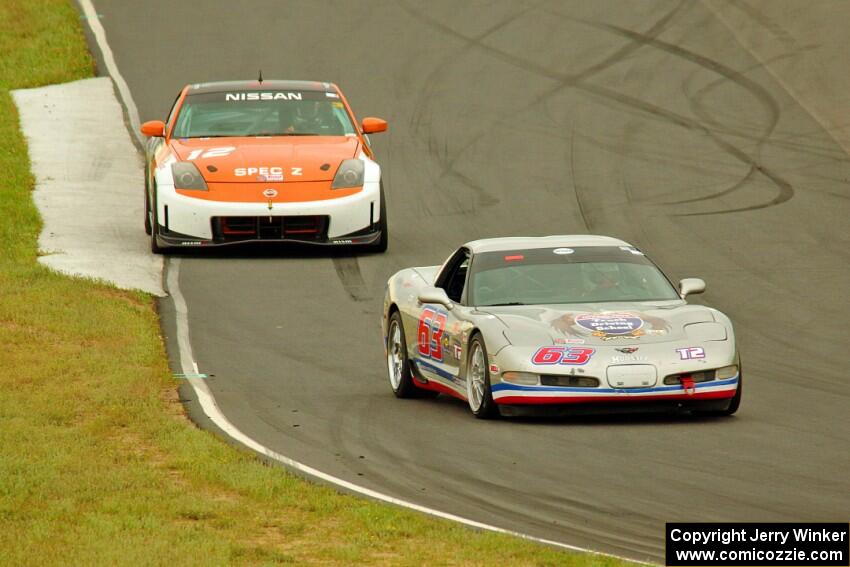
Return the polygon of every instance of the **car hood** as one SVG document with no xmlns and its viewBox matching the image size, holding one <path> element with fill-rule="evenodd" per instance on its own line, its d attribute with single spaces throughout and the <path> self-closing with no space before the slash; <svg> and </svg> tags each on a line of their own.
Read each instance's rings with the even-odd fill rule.
<svg viewBox="0 0 850 567">
<path fill-rule="evenodd" d="M 190 139 L 176 139 L 171 141 L 171 146 L 180 160 L 190 160 L 196 165 L 207 182 L 218 183 L 234 182 L 245 183 L 331 181 L 341 161 L 356 156 L 360 142 L 356 137 L 336 136 L 293 136 L 288 137 L 249 137 Z"/>
<path fill-rule="evenodd" d="M 487 307 L 478 307 L 479 311 L 496 317 L 505 325 L 504 335 L 512 345 L 537 347 L 549 344 L 578 344 L 615 346 L 632 343 L 637 344 L 676 342 L 688 339 L 697 342 L 726 340 L 728 335 L 725 325 L 716 321 L 710 308 L 676 300 L 661 302 L 590 303 L 586 304 Z"/>
</svg>

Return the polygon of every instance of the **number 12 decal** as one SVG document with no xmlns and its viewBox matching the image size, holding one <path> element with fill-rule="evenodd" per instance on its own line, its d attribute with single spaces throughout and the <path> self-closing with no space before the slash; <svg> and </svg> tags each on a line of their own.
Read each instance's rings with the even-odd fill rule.
<svg viewBox="0 0 850 567">
<path fill-rule="evenodd" d="M 443 361 L 442 341 L 447 319 L 446 314 L 427 307 L 422 313 L 419 320 L 418 333 L 418 351 L 420 355 L 439 361 Z"/>
<path fill-rule="evenodd" d="M 233 146 L 226 146 L 224 147 L 218 147 L 203 149 L 195 149 L 187 156 L 186 160 L 191 161 L 200 157 L 203 158 L 224 157 L 230 155 L 237 148 Z"/>
<path fill-rule="evenodd" d="M 701 347 L 688 347 L 686 348 L 680 348 L 676 350 L 679 354 L 681 360 L 700 359 L 705 358 L 705 350 Z"/>
</svg>

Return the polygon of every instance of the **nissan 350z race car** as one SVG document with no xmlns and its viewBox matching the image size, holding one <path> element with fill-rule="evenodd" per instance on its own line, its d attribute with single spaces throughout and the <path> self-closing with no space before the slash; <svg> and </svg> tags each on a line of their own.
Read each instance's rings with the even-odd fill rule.
<svg viewBox="0 0 850 567">
<path fill-rule="evenodd" d="M 580 235 L 531 238 L 498 238 L 469 242 L 453 253 L 443 265 L 402 269 L 389 279 L 384 301 L 383 326 L 390 386 L 397 397 L 420 397 L 444 393 L 467 401 L 472 414 L 481 418 L 542 412 L 552 414 L 624 411 L 689 410 L 698 414 L 729 415 L 738 411 L 742 393 L 741 363 L 730 318 L 713 308 L 686 303 L 686 296 L 703 292 L 706 284 L 699 278 L 682 279 L 676 288 L 644 253 L 627 243 L 610 237 Z"/>
<path fill-rule="evenodd" d="M 359 246 L 381 253 L 387 248 L 387 217 L 379 164 L 374 161 L 367 134 L 386 131 L 386 121 L 376 118 L 365 118 L 359 126 L 342 92 L 335 84 L 299 81 L 224 82 L 187 85 L 179 94 L 166 121 L 145 122 L 140 129 L 148 139 L 146 146 L 145 226 L 155 253 L 174 247 L 202 247 L 251 242 L 295 242 L 325 245 Z"/>
</svg>

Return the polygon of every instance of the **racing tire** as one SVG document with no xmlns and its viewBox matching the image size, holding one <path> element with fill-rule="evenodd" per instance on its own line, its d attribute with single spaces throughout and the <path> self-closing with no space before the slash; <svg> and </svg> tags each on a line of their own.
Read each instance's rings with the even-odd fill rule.
<svg viewBox="0 0 850 567">
<path fill-rule="evenodd" d="M 379 205 L 380 217 L 378 227 L 381 233 L 379 238 L 376 242 L 366 246 L 366 251 L 374 253 L 382 253 L 386 251 L 388 247 L 388 227 L 386 203 L 383 185 L 381 182 L 380 193 L 380 207 Z"/>
<path fill-rule="evenodd" d="M 397 398 L 408 398 L 421 397 L 420 392 L 425 392 L 414 385 L 407 350 L 406 341 L 400 313 L 396 311 L 390 316 L 387 329 L 386 350 L 388 375 L 392 391 Z"/>
<path fill-rule="evenodd" d="M 144 225 L 145 231 L 147 235 L 152 235 L 151 213 L 148 195 L 147 197 L 147 190 L 145 195 L 144 216 Z"/>
<path fill-rule="evenodd" d="M 477 419 L 491 419 L 499 416 L 498 408 L 492 397 L 488 360 L 486 346 L 480 334 L 474 334 L 469 345 L 466 375 L 467 393 L 467 398 L 470 410 Z"/>
<path fill-rule="evenodd" d="M 701 411 L 695 412 L 699 415 L 706 416 L 716 416 L 720 417 L 725 416 L 730 416 L 734 414 L 738 411 L 742 399 L 743 381 L 743 375 L 740 371 L 738 381 L 738 386 L 735 394 L 732 398 L 728 407 L 721 410 L 715 410 Z"/>
<path fill-rule="evenodd" d="M 159 225 L 155 209 L 150 216 L 151 220 L 150 245 L 151 253 L 161 255 L 170 253 L 170 247 L 159 246 L 157 239 Z"/>
<path fill-rule="evenodd" d="M 146 166 L 145 171 L 145 185 L 144 208 L 144 225 L 145 231 L 147 235 L 151 235 L 152 231 L 151 216 L 151 212 L 149 196 L 148 178 L 149 176 L 148 170 L 148 166 Z"/>
</svg>

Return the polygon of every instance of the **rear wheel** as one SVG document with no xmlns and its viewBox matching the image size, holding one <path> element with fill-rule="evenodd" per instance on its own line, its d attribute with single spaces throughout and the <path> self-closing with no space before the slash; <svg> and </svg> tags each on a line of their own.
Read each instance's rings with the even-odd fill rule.
<svg viewBox="0 0 850 567">
<path fill-rule="evenodd" d="M 498 409 L 492 397 L 487 354 L 484 342 L 480 335 L 474 335 L 470 342 L 469 355 L 466 374 L 467 392 L 467 397 L 470 409 L 476 418 L 485 419 L 495 418 L 498 414 Z"/>
</svg>

